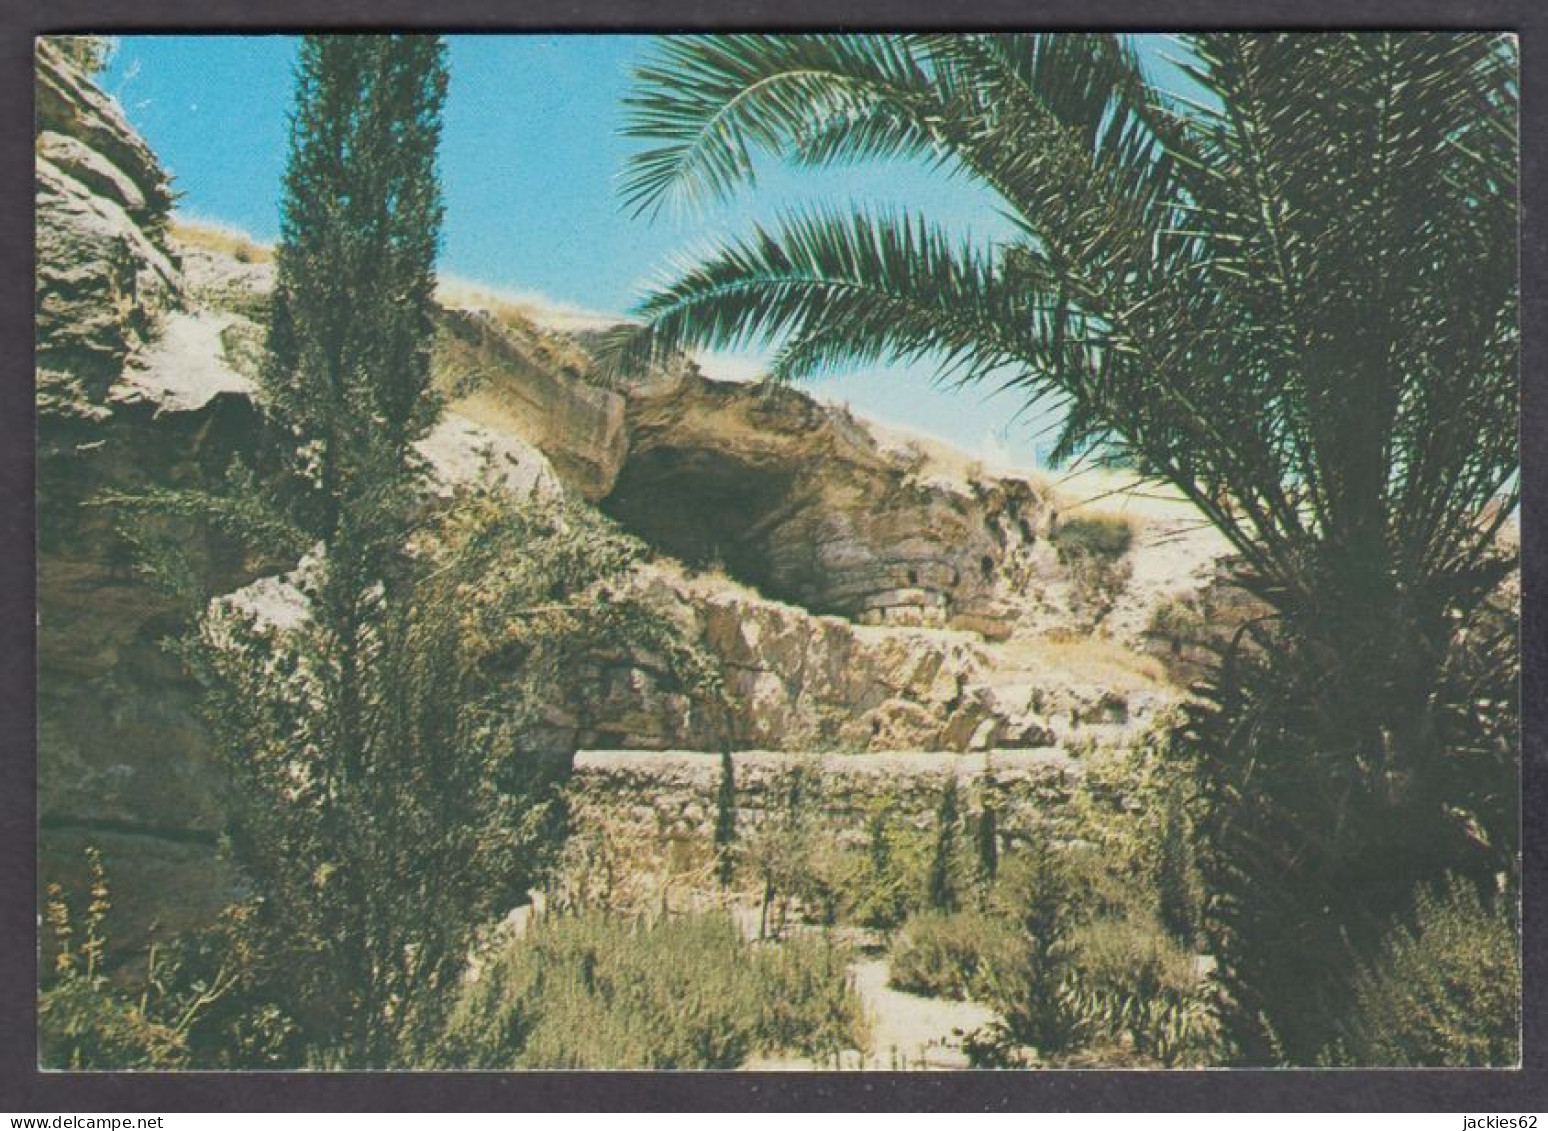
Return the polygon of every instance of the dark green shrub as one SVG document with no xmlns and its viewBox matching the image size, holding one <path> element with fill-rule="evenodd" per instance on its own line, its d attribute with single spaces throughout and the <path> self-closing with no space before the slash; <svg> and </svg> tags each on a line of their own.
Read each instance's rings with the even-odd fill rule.
<svg viewBox="0 0 1548 1131">
<path fill-rule="evenodd" d="M 151 946 L 143 972 L 115 983 L 105 974 L 104 957 L 109 947 L 104 925 L 111 906 L 106 869 L 99 851 L 87 849 L 91 898 L 83 916 L 73 915 L 67 897 L 57 885 L 50 885 L 44 914 L 54 940 L 54 968 L 39 987 L 39 1062 L 46 1068 L 120 1070 L 207 1068 L 295 1067 L 302 1061 L 292 1024 L 261 992 L 261 964 L 251 944 L 250 908 L 230 907 L 213 927 L 175 939 L 169 946 Z"/>
<path fill-rule="evenodd" d="M 1202 925 L 1202 890 L 1191 830 L 1180 789 L 1174 788 L 1167 791 L 1155 849 L 1153 878 L 1158 912 L 1162 923 L 1176 940 L 1191 946 L 1198 936 Z"/>
<path fill-rule="evenodd" d="M 977 860 L 979 881 L 986 888 L 993 884 L 997 874 L 999 858 L 998 819 L 997 811 L 992 801 L 986 799 L 974 825 L 974 843 Z"/>
<path fill-rule="evenodd" d="M 38 1008 L 40 1064 L 47 1068 L 73 1070 L 120 1070 L 175 1069 L 187 1066 L 187 1049 L 182 1034 L 151 1018 L 138 1004 L 111 989 L 105 978 L 66 977 L 40 992 Z"/>
<path fill-rule="evenodd" d="M 911 912 L 924 905 L 924 887 L 921 881 L 928 865 L 930 846 L 927 833 L 889 819 L 885 804 L 877 803 L 867 817 L 865 845 L 858 851 L 855 870 L 850 875 L 844 910 L 847 918 L 858 925 L 889 931 L 901 925 Z"/>
<path fill-rule="evenodd" d="M 1051 536 L 1060 563 L 1068 564 L 1080 557 L 1113 560 L 1121 557 L 1129 551 L 1133 537 L 1133 528 L 1127 520 L 1116 516 L 1093 515 L 1074 517 L 1061 521 Z"/>
<path fill-rule="evenodd" d="M 182 1067 L 187 1058 L 183 1035 L 149 1015 L 144 999 L 137 1003 L 111 986 L 103 963 L 108 944 L 104 926 L 112 904 L 101 852 L 93 847 L 86 850 L 90 880 L 90 899 L 83 916 L 73 913 L 66 895 L 56 883 L 49 886 L 44 917 L 53 935 L 55 955 L 52 976 L 44 979 L 38 998 L 39 1061 L 43 1067 L 61 1069 L 161 1069 Z"/>
<path fill-rule="evenodd" d="M 957 862 L 957 847 L 960 817 L 959 793 L 955 775 L 947 777 L 936 814 L 935 837 L 926 884 L 926 898 L 928 906 L 939 911 L 954 911 L 959 905 L 959 894 L 956 873 Z"/>
<path fill-rule="evenodd" d="M 760 937 L 782 934 L 793 904 L 813 893 L 814 857 L 820 847 L 831 847 L 832 842 L 820 819 L 821 777 L 816 761 L 795 763 L 786 769 L 777 788 L 777 804 L 750 838 L 743 858 L 761 885 Z"/>
<path fill-rule="evenodd" d="M 985 962 L 982 976 L 986 995 L 999 1013 L 1010 1038 L 1046 1053 L 1069 1047 L 1079 1037 L 1062 988 L 1069 966 L 1069 937 L 1080 919 L 1080 893 L 1067 857 L 1039 841 L 1026 853 L 1004 863 L 991 897 L 991 907 L 1012 925 L 1024 942 L 1009 962 Z"/>
<path fill-rule="evenodd" d="M 823 1064 L 845 1049 L 868 1049 L 870 1041 L 870 1023 L 863 1002 L 848 972 L 849 951 L 824 937 L 797 936 L 777 944 L 752 945 L 749 977 L 757 1007 L 754 1050 L 766 1053 L 797 1052 Z"/>
<path fill-rule="evenodd" d="M 1519 874 L 1519 618 L 1505 602 L 1467 619 L 1454 644 L 1437 651 L 1415 635 L 1393 652 L 1372 649 L 1353 636 L 1337 648 L 1277 629 L 1254 629 L 1180 736 L 1183 749 L 1198 768 L 1200 859 L 1210 897 L 1206 924 L 1233 1040 L 1249 1063 L 1315 1065 L 1341 1035 L 1361 968 L 1376 963 L 1394 923 L 1412 914 L 1416 892 L 1456 873 L 1484 890 L 1499 875 Z"/>
<path fill-rule="evenodd" d="M 1328 1060 L 1360 1066 L 1444 1067 L 1510 1066 L 1520 1063 L 1521 966 L 1519 933 L 1513 911 L 1504 897 L 1487 904 L 1472 885 L 1452 875 L 1436 890 L 1422 890 L 1418 897 L 1412 926 L 1400 925 L 1389 932 L 1378 959 L 1356 977 L 1352 1017 L 1342 1026 L 1343 1038 L 1327 1055 Z"/>
<path fill-rule="evenodd" d="M 793 1053 L 825 1059 L 841 1048 L 866 1046 L 869 1035 L 861 1001 L 848 976 L 844 951 L 823 939 L 797 938 L 779 944 L 744 941 L 728 915 L 714 914 L 646 921 L 588 914 L 537 921 L 524 936 L 490 953 L 455 1005 L 439 1059 L 444 1067 L 588 1069 L 733 1068 L 755 1052 Z"/>
<path fill-rule="evenodd" d="M 304 1066 L 307 1058 L 300 1031 L 270 991 L 271 972 L 254 928 L 254 908 L 247 904 L 228 907 L 214 925 L 176 937 L 168 946 L 153 951 L 146 975 L 148 996 L 158 1016 L 169 1018 L 182 1029 L 187 1049 L 188 1067 L 199 1069 L 278 1069 Z"/>
<path fill-rule="evenodd" d="M 722 889 L 728 888 L 733 878 L 735 867 L 734 844 L 736 836 L 736 803 L 734 769 L 731 752 L 727 749 L 721 752 L 720 774 L 716 797 L 716 813 L 713 834 L 717 881 Z"/>
</svg>

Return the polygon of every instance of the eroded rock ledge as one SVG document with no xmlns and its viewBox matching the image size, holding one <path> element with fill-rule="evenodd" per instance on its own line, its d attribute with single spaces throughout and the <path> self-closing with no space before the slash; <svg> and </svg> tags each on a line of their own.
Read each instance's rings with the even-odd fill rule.
<svg viewBox="0 0 1548 1131">
<path fill-rule="evenodd" d="M 695 566 L 717 567 L 775 599 L 867 624 L 962 628 L 995 638 L 1010 635 L 1014 614 L 1002 587 L 1013 560 L 1036 544 L 1047 515 L 1046 499 L 1025 479 L 985 477 L 969 486 L 932 481 L 920 475 L 923 458 L 885 449 L 862 421 L 793 390 L 727 382 L 691 375 L 631 390 L 627 410 L 631 449 L 603 509 L 666 553 Z"/>
</svg>

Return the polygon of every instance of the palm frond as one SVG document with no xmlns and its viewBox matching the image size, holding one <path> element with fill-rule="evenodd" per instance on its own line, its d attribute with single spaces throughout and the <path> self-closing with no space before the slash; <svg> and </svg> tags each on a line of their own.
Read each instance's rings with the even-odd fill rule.
<svg viewBox="0 0 1548 1131">
<path fill-rule="evenodd" d="M 917 359 L 928 354 L 944 356 L 948 365 L 983 373 L 1005 365 L 1043 363 L 1048 352 L 1027 353 L 1039 336 L 1029 332 L 1046 311 L 1036 295 L 1004 287 L 992 261 L 921 220 L 903 215 L 814 209 L 787 215 L 773 231 L 757 228 L 750 238 L 729 242 L 652 293 L 635 312 L 650 326 L 657 351 L 690 348 L 739 348 L 753 341 L 787 342 L 774 373 L 781 378 L 807 376 L 846 363 Z"/>
<path fill-rule="evenodd" d="M 809 160 L 916 153 L 928 147 L 928 137 L 916 129 L 903 108 L 918 99 L 933 103 L 934 93 L 905 40 L 883 35 L 731 35 L 670 38 L 636 74 L 637 90 L 627 100 L 625 135 L 662 143 L 633 156 L 619 186 L 625 206 L 635 212 L 653 214 L 669 203 L 688 206 L 725 197 L 736 185 L 753 181 L 756 150 L 781 158 L 804 153 Z"/>
</svg>

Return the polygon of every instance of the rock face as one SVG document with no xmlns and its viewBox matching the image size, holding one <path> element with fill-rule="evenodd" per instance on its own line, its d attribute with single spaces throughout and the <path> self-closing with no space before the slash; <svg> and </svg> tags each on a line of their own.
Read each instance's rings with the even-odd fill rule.
<svg viewBox="0 0 1548 1131">
<path fill-rule="evenodd" d="M 153 336 L 160 316 L 178 303 L 178 277 L 164 233 L 171 197 L 168 178 L 146 145 L 127 125 L 115 104 L 75 71 L 49 41 L 40 38 L 37 50 L 36 214 L 38 369 L 39 414 L 92 417 L 130 352 Z"/>
<path fill-rule="evenodd" d="M 1176 694 L 1146 675 L 1088 678 L 1039 654 L 1026 655 L 1010 646 L 988 644 L 969 632 L 862 626 L 774 601 L 720 577 L 687 577 L 679 568 L 657 564 L 642 579 L 641 596 L 701 643 L 718 668 L 733 709 L 719 713 L 681 693 L 665 666 L 641 655 L 622 659 L 587 676 L 597 689 L 588 716 L 577 723 L 579 748 L 678 749 L 775 749 L 844 752 L 912 750 L 958 752 L 1052 747 L 1076 733 L 1103 742 L 1121 742 L 1172 702 Z"/>
<path fill-rule="evenodd" d="M 485 380 L 473 379 L 455 402 L 460 412 L 486 425 L 508 432 L 545 454 L 561 479 L 584 498 L 593 502 L 611 492 L 628 448 L 622 396 L 584 381 L 581 367 L 589 360 L 577 350 L 551 346 L 535 333 L 521 334 L 484 311 L 448 310 L 442 315 L 439 365 L 454 379 L 461 376 L 457 364 L 499 376 Z"/>
<path fill-rule="evenodd" d="M 628 408 L 630 452 L 603 509 L 665 552 L 693 565 L 717 565 L 771 597 L 866 624 L 967 628 L 993 637 L 1010 634 L 1012 613 L 1001 589 L 1011 557 L 1035 543 L 1046 502 L 1024 479 L 985 480 L 969 493 L 918 475 L 920 462 L 883 449 L 869 429 L 846 412 L 830 409 L 795 391 L 725 382 L 690 375 L 673 382 L 653 383 L 631 392 Z"/>
<path fill-rule="evenodd" d="M 257 436 L 257 420 L 236 373 L 186 372 L 149 349 L 166 332 L 199 335 L 200 327 L 183 323 L 181 279 L 165 230 L 171 196 L 165 173 L 113 104 L 72 68 L 48 41 L 40 40 L 37 55 L 37 429 L 39 452 L 38 594 L 40 882 L 51 881 L 79 866 L 78 845 L 86 839 L 128 847 L 126 863 L 113 852 L 115 873 L 129 889 L 145 885 L 143 862 L 163 846 L 205 881 L 177 887 L 133 911 L 119 911 L 109 929 L 126 947 L 143 937 L 151 910 L 172 930 L 198 922 L 222 882 L 213 849 L 220 823 L 218 779 L 211 770 L 207 739 L 193 712 L 192 688 L 155 641 L 168 630 L 169 605 L 136 576 L 106 509 L 92 503 L 106 492 L 205 483 Z M 240 581 L 244 567 L 229 548 L 211 540 L 199 545 L 196 569 L 208 581 Z M 156 389 L 159 374 L 180 388 L 163 396 Z M 209 385 L 196 397 L 184 378 Z"/>
</svg>

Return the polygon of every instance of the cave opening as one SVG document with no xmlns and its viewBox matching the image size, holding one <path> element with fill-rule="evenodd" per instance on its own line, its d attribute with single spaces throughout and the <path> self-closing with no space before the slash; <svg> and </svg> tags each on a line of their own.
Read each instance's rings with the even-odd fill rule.
<svg viewBox="0 0 1548 1131">
<path fill-rule="evenodd" d="M 694 570 L 723 569 L 730 577 L 773 597 L 785 597 L 771 571 L 768 547 L 769 519 L 791 496 L 792 472 L 745 462 L 715 451 L 662 447 L 631 454 L 612 491 L 600 507 L 619 524 L 658 551 L 673 556 Z"/>
</svg>

